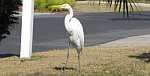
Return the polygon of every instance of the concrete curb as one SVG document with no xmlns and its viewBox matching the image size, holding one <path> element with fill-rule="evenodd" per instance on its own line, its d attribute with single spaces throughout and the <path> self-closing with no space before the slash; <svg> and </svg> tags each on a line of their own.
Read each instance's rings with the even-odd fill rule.
<svg viewBox="0 0 150 76">
<path fill-rule="evenodd" d="M 150 48 L 150 34 L 146 35 L 135 36 L 129 37 L 122 39 L 117 40 L 103 44 L 101 44 L 101 46 L 106 47 L 140 47 L 144 46 L 148 47 L 149 46 Z"/>
</svg>

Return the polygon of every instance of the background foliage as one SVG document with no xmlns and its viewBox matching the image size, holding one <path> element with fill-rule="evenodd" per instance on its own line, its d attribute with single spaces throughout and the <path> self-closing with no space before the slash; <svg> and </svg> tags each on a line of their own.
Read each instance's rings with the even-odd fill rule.
<svg viewBox="0 0 150 76">
<path fill-rule="evenodd" d="M 62 4 L 67 3 L 73 6 L 75 2 L 75 0 L 35 0 L 35 9 L 39 11 L 59 11 L 59 9 L 54 7 L 55 5 L 59 5 Z"/>
<path fill-rule="evenodd" d="M 7 37 L 7 35 L 10 35 L 10 27 L 15 23 L 17 23 L 18 18 L 13 15 L 15 14 L 19 14 L 16 12 L 18 5 L 21 5 L 21 1 L 19 0 L 0 0 L 0 41 L 3 39 Z"/>
</svg>

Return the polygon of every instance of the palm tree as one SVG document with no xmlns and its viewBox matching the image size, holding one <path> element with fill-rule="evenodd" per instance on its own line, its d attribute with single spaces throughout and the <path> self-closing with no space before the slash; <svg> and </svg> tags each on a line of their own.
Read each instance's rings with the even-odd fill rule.
<svg viewBox="0 0 150 76">
<path fill-rule="evenodd" d="M 15 12 L 17 9 L 17 5 L 20 5 L 21 3 L 21 1 L 19 0 L 0 0 L 0 41 L 5 38 L 8 37 L 6 36 L 10 34 L 10 26 L 11 26 L 15 23 L 17 23 L 17 19 L 19 19 L 13 15 L 15 14 L 19 14 L 16 12 Z"/>
<path fill-rule="evenodd" d="M 134 12 L 132 11 L 138 10 L 138 7 L 136 5 L 135 0 L 103 0 L 103 1 L 107 2 L 108 5 L 106 5 L 110 7 L 114 6 L 114 10 L 116 11 L 117 9 L 118 11 L 123 13 L 123 16 L 125 16 L 129 17 L 129 13 Z M 92 0 L 93 1 L 99 1 L 99 6 L 102 0 Z M 90 0 L 90 1 L 91 1 L 91 0 Z"/>
</svg>

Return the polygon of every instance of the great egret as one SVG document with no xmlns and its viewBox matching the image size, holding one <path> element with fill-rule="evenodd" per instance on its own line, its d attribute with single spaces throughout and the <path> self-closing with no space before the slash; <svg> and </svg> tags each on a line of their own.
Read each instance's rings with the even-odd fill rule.
<svg viewBox="0 0 150 76">
<path fill-rule="evenodd" d="M 73 16 L 73 10 L 69 4 L 62 4 L 64 5 L 59 5 L 59 8 L 67 11 L 69 13 L 65 16 L 64 25 L 65 23 L 65 27 L 69 37 L 67 38 L 69 38 L 68 41 L 68 50 L 66 64 L 67 67 L 67 63 L 69 58 L 69 49 L 71 44 L 77 51 L 78 57 L 78 70 L 80 73 L 80 54 L 84 47 L 84 34 L 82 25 L 78 19 L 74 17 Z"/>
</svg>

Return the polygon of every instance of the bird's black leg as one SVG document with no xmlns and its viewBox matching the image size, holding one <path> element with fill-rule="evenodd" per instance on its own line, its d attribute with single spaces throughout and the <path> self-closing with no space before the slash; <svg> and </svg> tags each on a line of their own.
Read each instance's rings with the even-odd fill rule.
<svg viewBox="0 0 150 76">
<path fill-rule="evenodd" d="M 68 48 L 67 53 L 67 57 L 65 65 L 65 69 L 67 66 L 67 64 L 69 59 L 69 55 L 70 45 L 70 41 L 68 41 Z"/>
<path fill-rule="evenodd" d="M 80 72 L 80 50 L 77 50 L 78 56 L 78 75 Z"/>
</svg>

